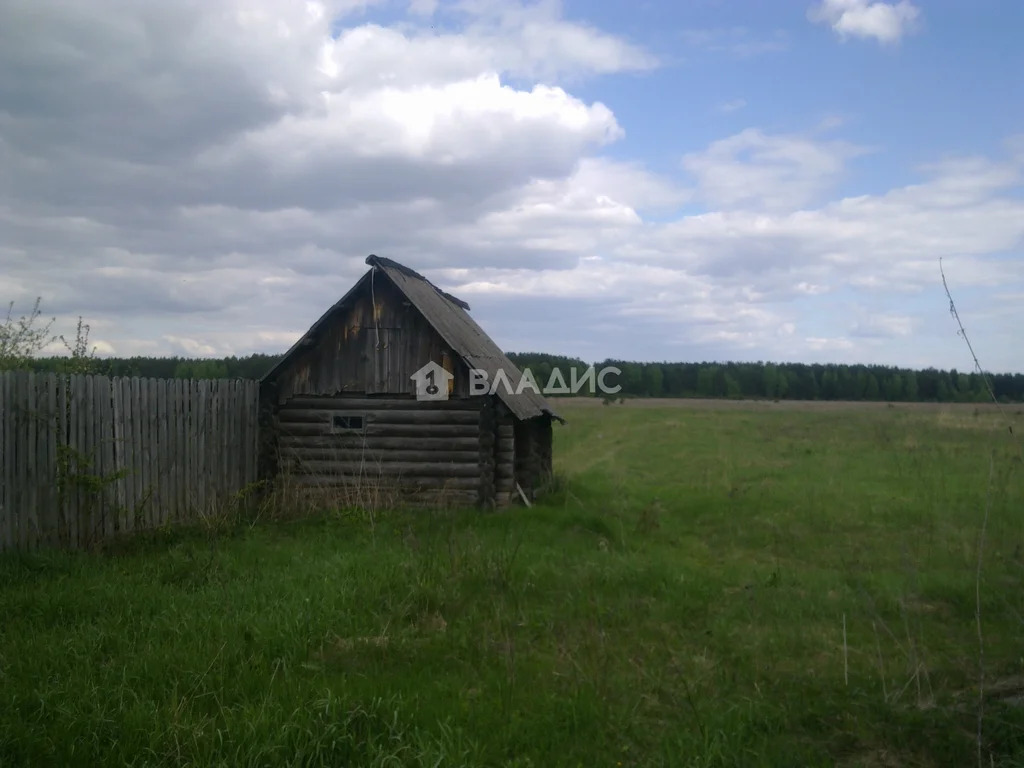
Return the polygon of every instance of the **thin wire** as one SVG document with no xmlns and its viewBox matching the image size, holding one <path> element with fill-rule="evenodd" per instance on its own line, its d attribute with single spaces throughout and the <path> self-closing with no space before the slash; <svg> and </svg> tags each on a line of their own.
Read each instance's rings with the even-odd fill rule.
<svg viewBox="0 0 1024 768">
<path fill-rule="evenodd" d="M 988 378 L 982 368 L 977 356 L 974 351 L 958 313 L 955 304 L 948 287 L 942 264 L 942 260 L 940 256 L 939 263 L 943 286 L 950 303 L 950 314 L 956 321 L 959 329 L 957 334 L 962 337 L 967 345 L 974 362 L 975 369 L 980 376 L 993 402 L 1002 416 L 1007 420 L 1007 424 L 1010 434 L 1014 434 L 1012 427 L 1001 404 L 995 395 Z"/>
</svg>

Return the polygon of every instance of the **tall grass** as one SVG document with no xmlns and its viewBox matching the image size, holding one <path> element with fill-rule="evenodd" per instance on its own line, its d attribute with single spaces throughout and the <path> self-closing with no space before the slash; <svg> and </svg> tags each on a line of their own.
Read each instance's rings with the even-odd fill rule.
<svg viewBox="0 0 1024 768">
<path fill-rule="evenodd" d="M 693 766 L 964 765 L 975 761 L 977 524 L 986 496 L 991 428 L 987 411 L 753 412 L 617 406 L 571 409 L 569 427 L 556 433 L 557 484 L 541 505 L 494 514 L 446 510 L 378 513 L 371 526 L 364 513 L 335 508 L 305 519 L 237 518 L 235 524 L 155 534 L 99 555 L 45 553 L 0 558 L 0 765 L 689 765 Z M 994 453 L 986 550 L 980 577 L 986 660 L 984 755 L 993 765 L 1024 766 L 1024 537 L 1020 514 L 1024 491 L 1019 454 L 1006 444 Z"/>
</svg>

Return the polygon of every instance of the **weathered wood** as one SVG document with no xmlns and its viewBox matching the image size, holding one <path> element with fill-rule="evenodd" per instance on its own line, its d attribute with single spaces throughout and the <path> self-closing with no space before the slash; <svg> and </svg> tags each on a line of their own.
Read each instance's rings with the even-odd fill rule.
<svg viewBox="0 0 1024 768">
<path fill-rule="evenodd" d="M 142 407 L 142 455 L 143 493 L 147 500 L 144 512 L 144 524 L 147 529 L 158 526 L 157 512 L 160 502 L 158 483 L 153 471 L 154 464 L 153 457 L 156 447 L 156 436 L 154 432 L 152 379 L 140 379 L 140 399 Z"/>
<path fill-rule="evenodd" d="M 38 538 L 40 527 L 39 522 L 40 489 L 37 445 L 40 418 L 37 399 L 37 382 L 39 377 L 35 374 L 30 374 L 26 388 L 27 400 L 25 425 L 26 429 L 26 440 L 23 448 L 27 461 L 26 471 L 28 496 L 27 501 L 27 539 L 26 548 L 36 549 L 39 543 Z"/>
<path fill-rule="evenodd" d="M 92 494 L 92 518 L 90 528 L 90 542 L 94 543 L 103 539 L 105 524 L 105 498 L 107 489 L 103 487 L 102 480 L 106 473 L 105 458 L 105 448 L 108 441 L 107 428 L 109 421 L 105 416 L 103 402 L 105 394 L 105 378 L 91 375 L 92 397 L 90 404 L 94 425 L 90 473 L 95 478 Z"/>
<path fill-rule="evenodd" d="M 155 498 L 153 526 L 163 526 L 167 521 L 167 511 L 170 505 L 170 497 L 167 473 L 170 461 L 165 424 L 166 394 L 166 380 L 150 379 L 150 406 L 153 449 L 150 456 L 152 480 Z"/>
<path fill-rule="evenodd" d="M 343 450 L 353 449 L 363 449 L 376 451 L 395 450 L 422 451 L 425 455 L 437 451 L 462 450 L 477 450 L 479 443 L 479 436 L 465 437 L 404 437 L 331 435 L 332 436 L 282 436 L 279 442 L 281 451 L 292 450 L 300 447 L 317 448 L 331 448 Z"/>
<path fill-rule="evenodd" d="M 57 484 L 57 453 L 56 449 L 58 424 L 56 416 L 57 402 L 57 377 L 53 374 L 46 374 L 41 379 L 40 393 L 42 397 L 40 407 L 43 412 L 42 432 L 39 436 L 39 451 L 40 477 L 45 497 L 41 501 L 41 526 L 40 537 L 45 546 L 50 547 L 59 546 L 59 517 L 58 510 L 59 502 Z"/>
<path fill-rule="evenodd" d="M 168 497 L 166 503 L 165 518 L 170 522 L 179 521 L 179 505 L 181 483 L 179 473 L 181 460 L 180 453 L 182 449 L 179 442 L 178 397 L 178 381 L 170 379 L 167 383 L 165 419 L 167 432 L 167 469 Z"/>
<path fill-rule="evenodd" d="M 209 417 L 208 410 L 209 386 L 207 380 L 199 380 L 197 384 L 198 393 L 197 404 L 197 441 L 199 449 L 197 457 L 197 513 L 206 514 L 209 495 L 207 491 L 208 482 L 208 455 L 207 446 Z"/>
<path fill-rule="evenodd" d="M 494 491 L 495 455 L 495 436 L 497 424 L 497 416 L 494 405 L 493 400 L 488 400 L 481 409 L 479 413 L 479 446 L 478 473 L 480 480 L 478 503 L 483 507 L 493 507 L 495 503 Z"/>
<path fill-rule="evenodd" d="M 420 477 L 391 477 L 369 478 L 361 476 L 315 475 L 295 475 L 289 477 L 289 482 L 301 487 L 344 488 L 362 487 L 367 488 L 376 487 L 403 492 L 408 489 L 425 489 L 476 490 L 479 486 L 479 477 L 426 478 Z"/>
<path fill-rule="evenodd" d="M 295 459 L 300 460 L 329 460 L 345 462 L 357 461 L 388 462 L 396 461 L 405 462 L 424 461 L 446 463 L 463 463 L 476 465 L 479 459 L 479 452 L 475 450 L 455 451 L 447 451 L 441 450 L 426 452 L 418 450 L 388 450 L 352 449 L 324 447 L 300 447 L 282 449 L 281 454 L 283 460 Z"/>
<path fill-rule="evenodd" d="M 134 429 L 134 404 L 132 394 L 131 377 L 124 377 L 120 381 L 124 411 L 123 433 L 124 437 L 124 460 L 123 467 L 125 474 L 122 484 L 126 500 L 126 508 L 123 517 L 125 524 L 123 530 L 127 532 L 135 529 L 136 512 L 139 502 L 136 492 L 136 473 L 134 448 L 137 444 Z"/>
<path fill-rule="evenodd" d="M 102 426 L 102 442 L 101 446 L 103 469 L 103 473 L 106 478 L 103 489 L 102 536 L 105 540 L 112 537 L 116 531 L 117 505 L 116 501 L 117 497 L 115 474 L 113 422 L 113 387 L 110 379 L 102 377 L 97 377 L 97 388 L 102 394 L 100 401 Z"/>
<path fill-rule="evenodd" d="M 102 446 L 104 426 L 99 408 L 102 388 L 96 377 L 86 375 L 88 396 L 87 406 L 90 417 L 87 422 L 89 425 L 86 464 L 82 469 L 83 473 L 91 477 L 86 490 L 88 513 L 83 519 L 87 521 L 85 545 L 92 546 L 102 537 L 102 492 L 100 482 L 103 473 L 102 458 Z"/>
<path fill-rule="evenodd" d="M 244 481 L 246 485 L 256 483 L 258 479 L 257 469 L 258 455 L 258 445 L 260 437 L 258 429 L 259 421 L 259 386 L 257 382 L 246 381 L 246 392 L 244 397 L 247 429 L 243 439 L 246 450 Z"/>
<path fill-rule="evenodd" d="M 453 425 L 449 424 L 381 424 L 367 423 L 363 429 L 346 431 L 349 434 L 359 434 L 368 436 L 391 437 L 474 437 L 479 433 L 476 424 Z M 278 423 L 278 428 L 282 436 L 320 436 L 333 434 L 326 424 L 294 424 Z"/>
<path fill-rule="evenodd" d="M 222 458 L 220 447 L 220 434 L 222 427 L 221 411 L 220 406 L 221 382 L 210 380 L 210 423 L 207 435 L 208 459 L 210 463 L 208 468 L 210 493 L 207 500 L 207 510 L 216 509 L 221 500 L 221 496 L 219 479 L 221 474 Z"/>
<path fill-rule="evenodd" d="M 302 409 L 294 408 L 280 411 L 279 417 L 281 424 L 324 424 L 330 429 L 334 415 L 344 415 L 350 417 L 362 417 L 366 423 L 386 424 L 449 425 L 476 425 L 479 419 L 477 410 L 456 410 L 452 411 L 432 410 L 398 410 L 340 409 Z"/>
<path fill-rule="evenodd" d="M 112 508 L 110 516 L 115 534 L 123 530 L 125 512 L 124 483 L 120 476 L 123 471 L 124 463 L 123 404 L 122 391 L 118 379 L 112 379 L 110 383 L 111 397 L 111 444 L 112 450 L 111 469 L 119 478 L 113 482 Z"/>
<path fill-rule="evenodd" d="M 190 518 L 194 512 L 196 501 L 195 495 L 196 483 L 196 472 L 195 468 L 196 458 L 195 431 L 193 411 L 195 406 L 195 382 L 190 380 L 183 383 L 182 422 L 184 431 L 187 436 L 184 451 L 183 491 L 184 497 L 184 507 L 182 511 L 183 519 Z"/>
<path fill-rule="evenodd" d="M 508 479 L 510 480 L 514 478 L 514 468 L 510 465 L 500 465 L 495 468 L 495 477 L 501 479 Z"/>
<path fill-rule="evenodd" d="M 188 460 L 189 444 L 188 421 L 186 401 L 188 382 L 184 381 L 174 381 L 174 453 L 175 461 L 174 484 L 175 489 L 174 500 L 174 520 L 180 520 L 188 519 Z"/>
<path fill-rule="evenodd" d="M 12 389 L 14 377 L 0 373 L 0 450 L 3 454 L 0 458 L 0 552 L 14 548 L 13 528 L 15 516 L 14 483 L 14 474 L 15 448 L 13 434 L 13 414 L 12 410 L 15 400 Z"/>
<path fill-rule="evenodd" d="M 307 460 L 300 463 L 297 471 L 307 475 L 355 475 L 371 477 L 378 476 L 397 476 L 443 478 L 468 477 L 479 477 L 479 469 L 477 463 L 437 463 L 415 462 L 347 462 L 323 460 Z"/>
<path fill-rule="evenodd" d="M 133 527 L 145 527 L 148 520 L 148 508 L 149 504 L 144 467 L 144 457 L 142 451 L 142 444 L 144 437 L 144 428 L 145 416 L 142 410 L 142 399 L 140 382 L 138 377 L 131 377 L 130 382 L 132 417 L 131 425 L 133 438 L 132 459 L 132 471 L 133 493 L 135 503 L 133 511 Z"/>
<path fill-rule="evenodd" d="M 80 547 L 88 545 L 89 509 L 89 499 L 87 486 L 77 480 L 78 475 L 86 470 L 82 463 L 88 454 L 91 437 L 90 401 L 87 376 L 82 375 L 71 376 L 74 387 L 74 405 L 76 429 L 76 438 L 70 449 L 67 461 L 67 471 L 77 479 L 73 482 L 75 505 L 72 521 L 71 542 L 73 547 Z"/>
<path fill-rule="evenodd" d="M 24 546 L 22 536 L 23 518 L 26 490 L 24 446 L 25 439 L 23 424 L 25 417 L 23 412 L 27 403 L 27 394 L 25 390 L 25 376 L 12 378 L 13 402 L 11 408 L 11 450 L 12 506 L 14 512 L 11 523 L 11 546 L 19 549 Z"/>
<path fill-rule="evenodd" d="M 53 408 L 52 439 L 49 459 L 53 478 L 54 506 L 52 523 L 54 527 L 52 539 L 55 546 L 67 546 L 67 520 L 64 488 L 60 476 L 60 465 L 67 439 L 67 377 L 54 375 L 53 380 L 54 403 Z M 0 552 L 4 547 L 0 542 Z M 4 407 L 0 403 L 0 411 Z"/>
<path fill-rule="evenodd" d="M 159 479 L 155 471 L 159 447 L 155 416 L 156 404 L 155 379 L 140 379 L 140 395 L 143 405 L 143 431 L 144 491 L 148 498 L 145 513 L 145 525 L 148 530 L 159 526 L 159 509 L 162 502 L 160 492 Z"/>
<path fill-rule="evenodd" d="M 343 410 L 371 410 L 375 411 L 394 410 L 443 411 L 479 410 L 488 397 L 454 398 L 444 401 L 418 401 L 412 396 L 404 398 L 384 397 L 332 396 L 297 395 L 282 404 L 279 409 L 281 413 L 290 410 L 313 409 Z"/>
<path fill-rule="evenodd" d="M 212 503 L 222 502 L 256 476 L 256 382 L 223 381 L 189 388 L 186 382 L 0 371 L 0 550 L 58 546 L 82 547 L 132 528 L 157 526 L 184 517 L 181 503 L 194 491 Z M 185 419 L 186 406 L 195 405 L 196 420 Z M 190 456 L 196 474 L 188 474 Z"/>
</svg>

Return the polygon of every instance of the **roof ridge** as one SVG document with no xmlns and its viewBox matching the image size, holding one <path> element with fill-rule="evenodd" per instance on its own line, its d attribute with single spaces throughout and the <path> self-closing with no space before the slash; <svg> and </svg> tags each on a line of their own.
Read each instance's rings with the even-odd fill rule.
<svg viewBox="0 0 1024 768">
<path fill-rule="evenodd" d="M 434 289 L 439 294 L 449 301 L 467 311 L 471 309 L 468 303 L 444 291 L 430 281 L 422 275 L 414 270 L 389 258 L 381 257 L 371 254 L 366 258 L 365 263 L 370 266 L 394 269 L 412 278 L 417 279 L 422 281 Z"/>
</svg>

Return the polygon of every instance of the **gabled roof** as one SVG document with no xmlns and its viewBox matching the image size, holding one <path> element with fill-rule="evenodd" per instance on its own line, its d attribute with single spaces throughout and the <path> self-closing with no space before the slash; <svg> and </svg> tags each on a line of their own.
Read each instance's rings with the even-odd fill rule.
<svg viewBox="0 0 1024 768">
<path fill-rule="evenodd" d="M 515 389 L 523 375 L 496 344 L 468 314 L 469 305 L 435 286 L 423 276 L 405 266 L 386 258 L 371 255 L 365 261 L 371 268 L 344 297 L 323 315 L 266 375 L 263 381 L 274 378 L 296 352 L 305 347 L 321 325 L 326 322 L 369 277 L 375 270 L 384 274 L 421 314 L 452 350 L 471 368 L 485 371 L 492 383 L 500 370 Z M 543 396 L 530 390 L 516 394 L 503 386 L 498 388 L 497 395 L 518 419 L 527 419 L 546 414 L 563 421 L 551 408 Z"/>
</svg>

